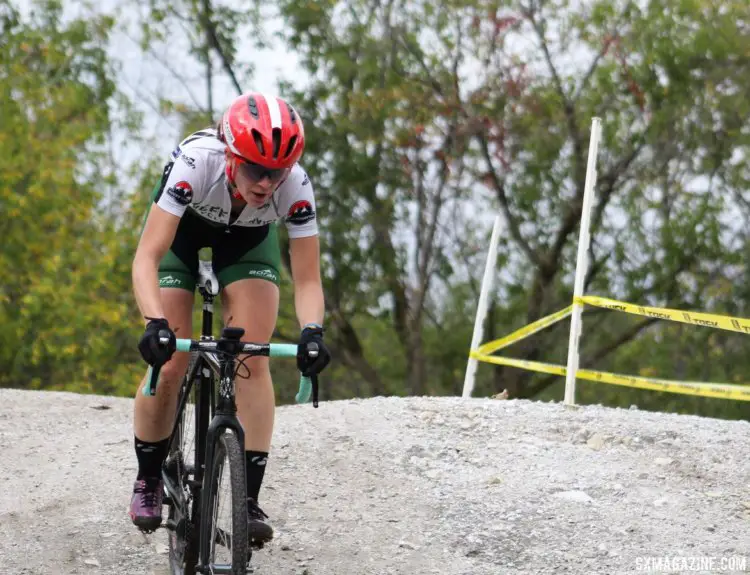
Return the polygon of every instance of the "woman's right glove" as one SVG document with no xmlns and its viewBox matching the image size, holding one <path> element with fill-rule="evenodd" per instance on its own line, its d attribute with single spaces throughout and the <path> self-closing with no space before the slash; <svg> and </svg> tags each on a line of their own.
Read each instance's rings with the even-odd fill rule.
<svg viewBox="0 0 750 575">
<path fill-rule="evenodd" d="M 138 348 L 144 360 L 151 366 L 162 365 L 169 361 L 176 349 L 176 337 L 174 333 L 170 328 L 168 322 L 165 318 L 145 318 L 150 320 L 146 326 L 145 331 L 138 344 Z M 169 337 L 168 343 L 162 344 L 159 339 L 163 337 Z"/>
</svg>

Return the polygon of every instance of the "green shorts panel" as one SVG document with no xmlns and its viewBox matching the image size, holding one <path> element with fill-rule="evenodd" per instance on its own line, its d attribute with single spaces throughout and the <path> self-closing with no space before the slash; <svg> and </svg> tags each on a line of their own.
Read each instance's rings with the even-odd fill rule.
<svg viewBox="0 0 750 575">
<path fill-rule="evenodd" d="M 218 258 L 214 255 L 214 270 L 222 287 L 243 279 L 257 278 L 267 280 L 279 286 L 280 280 L 280 271 L 281 261 L 277 227 L 275 223 L 261 228 L 237 228 L 241 230 L 254 230 L 259 231 L 267 229 L 265 236 L 256 246 L 246 251 L 237 259 L 230 257 L 222 258 L 220 253 Z"/>
</svg>

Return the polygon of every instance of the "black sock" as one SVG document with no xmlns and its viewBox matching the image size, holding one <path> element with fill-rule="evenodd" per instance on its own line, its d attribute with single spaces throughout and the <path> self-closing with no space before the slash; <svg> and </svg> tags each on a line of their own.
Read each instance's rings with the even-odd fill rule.
<svg viewBox="0 0 750 575">
<path fill-rule="evenodd" d="M 169 438 L 164 439 L 154 443 L 142 441 L 135 437 L 135 449 L 138 461 L 139 468 L 137 478 L 139 480 L 146 477 L 161 478 L 161 466 L 167 455 Z"/>
<path fill-rule="evenodd" d="M 246 463 L 246 476 L 247 498 L 253 498 L 257 502 L 266 467 L 268 455 L 268 452 L 250 451 L 245 451 Z"/>
</svg>

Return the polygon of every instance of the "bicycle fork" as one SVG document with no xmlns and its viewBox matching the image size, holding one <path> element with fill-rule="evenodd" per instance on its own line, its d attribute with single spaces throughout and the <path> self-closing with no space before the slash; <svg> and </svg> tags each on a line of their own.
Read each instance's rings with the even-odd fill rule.
<svg viewBox="0 0 750 575">
<path fill-rule="evenodd" d="M 218 443 L 224 433 L 233 432 L 239 444 L 240 448 L 244 450 L 245 440 L 244 430 L 238 418 L 234 394 L 234 358 L 222 358 L 220 371 L 218 400 L 215 413 L 207 429 L 206 436 L 204 465 L 201 508 L 202 522 L 203 526 L 208 519 L 213 526 L 213 502 L 209 496 L 212 490 L 208 482 L 213 481 L 213 471 Z M 200 532 L 198 572 L 207 573 L 209 568 L 211 547 L 213 543 L 211 529 L 202 528 Z M 230 337 L 232 341 L 225 341 L 220 347 L 227 351 L 236 351 L 235 346 L 241 345 L 239 341 L 243 331 L 229 328 L 224 330 L 224 334 Z M 233 502 L 233 504 L 244 504 L 244 502 Z M 244 457 L 241 464 L 244 471 Z"/>
</svg>

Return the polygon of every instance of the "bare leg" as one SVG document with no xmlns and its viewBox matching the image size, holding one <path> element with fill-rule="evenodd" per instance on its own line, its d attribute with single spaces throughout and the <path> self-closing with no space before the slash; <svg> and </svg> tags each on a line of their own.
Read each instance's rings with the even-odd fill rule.
<svg viewBox="0 0 750 575">
<path fill-rule="evenodd" d="M 170 360 L 161 368 L 155 396 L 143 396 L 142 389 L 148 382 L 145 375 L 138 387 L 135 398 L 134 417 L 135 450 L 138 461 L 138 476 L 135 483 L 129 513 L 134 524 L 145 531 L 152 531 L 161 524 L 162 493 L 160 477 L 160 468 L 167 454 L 167 439 L 171 432 L 175 415 L 179 385 L 189 362 L 189 353 L 175 353 Z M 190 337 L 192 326 L 192 311 L 193 293 L 181 289 L 163 288 L 161 294 L 165 315 L 173 331 L 183 337 Z"/>
<path fill-rule="evenodd" d="M 266 452 L 270 450 L 274 422 L 275 398 L 271 377 L 268 358 L 262 357 L 249 358 L 246 362 L 250 370 L 250 377 L 242 377 L 245 373 L 241 369 L 236 381 L 236 398 L 239 417 L 245 431 L 245 450 Z M 253 342 L 268 342 L 272 336 L 277 316 L 279 301 L 279 290 L 275 284 L 262 279 L 247 279 L 230 284 L 223 295 L 225 314 L 225 323 L 234 327 L 242 327 L 245 331 L 242 341 Z"/>
</svg>

